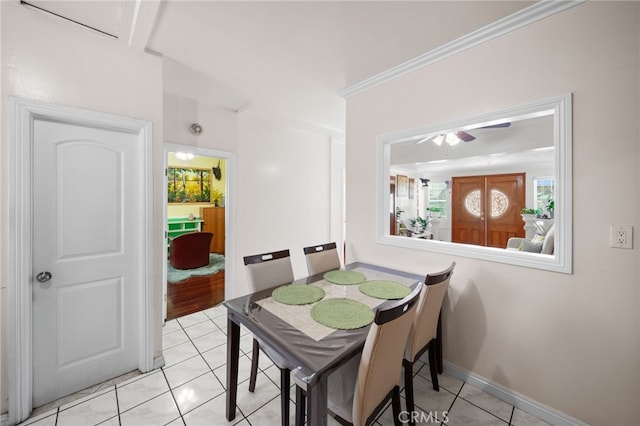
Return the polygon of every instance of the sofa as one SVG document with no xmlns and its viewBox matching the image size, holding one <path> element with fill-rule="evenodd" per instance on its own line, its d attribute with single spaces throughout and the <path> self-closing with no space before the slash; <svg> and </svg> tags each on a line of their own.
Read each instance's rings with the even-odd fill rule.
<svg viewBox="0 0 640 426">
<path fill-rule="evenodd" d="M 209 232 L 193 232 L 180 235 L 175 237 L 170 240 L 169 257 L 170 264 L 177 269 L 191 269 L 209 265 L 209 247 L 214 234 Z"/>
<path fill-rule="evenodd" d="M 540 230 L 530 239 L 515 237 L 509 238 L 506 249 L 510 250 L 514 250 L 551 255 L 554 255 L 555 223 L 544 233 Z"/>
</svg>

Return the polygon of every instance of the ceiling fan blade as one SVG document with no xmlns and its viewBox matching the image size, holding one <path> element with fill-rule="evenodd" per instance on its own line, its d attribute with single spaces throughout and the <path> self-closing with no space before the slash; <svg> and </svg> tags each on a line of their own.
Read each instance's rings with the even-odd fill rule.
<svg viewBox="0 0 640 426">
<path fill-rule="evenodd" d="M 475 140 L 473 139 L 477 139 L 475 137 L 468 133 L 463 131 L 458 131 L 455 133 L 458 138 L 465 142 L 469 142 Z"/>
<path fill-rule="evenodd" d="M 509 122 L 505 122 L 503 123 L 496 124 L 494 125 L 490 125 L 481 127 L 479 127 L 483 129 L 490 128 L 501 128 L 510 127 L 511 123 Z"/>
</svg>

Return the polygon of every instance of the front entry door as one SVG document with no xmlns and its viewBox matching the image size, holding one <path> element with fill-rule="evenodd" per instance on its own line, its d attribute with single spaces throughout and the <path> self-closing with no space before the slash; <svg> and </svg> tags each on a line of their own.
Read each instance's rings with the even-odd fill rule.
<svg viewBox="0 0 640 426">
<path fill-rule="evenodd" d="M 524 237 L 523 223 L 519 212 L 525 206 L 525 173 L 520 173 L 496 175 L 452 177 L 452 241 L 454 242 L 492 247 L 505 248 L 509 237 Z"/>
<path fill-rule="evenodd" d="M 137 134 L 39 119 L 34 119 L 33 188 L 33 405 L 37 406 L 138 368 L 137 326 L 138 322 L 138 284 L 143 255 L 140 239 L 141 231 L 135 224 L 142 208 L 141 174 L 142 153 Z"/>
</svg>

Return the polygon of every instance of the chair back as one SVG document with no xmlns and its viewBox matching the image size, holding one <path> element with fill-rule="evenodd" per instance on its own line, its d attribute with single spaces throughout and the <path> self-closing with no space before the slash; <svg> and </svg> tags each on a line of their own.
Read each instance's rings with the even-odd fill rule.
<svg viewBox="0 0 640 426">
<path fill-rule="evenodd" d="M 177 269 L 192 269 L 209 265 L 209 255 L 210 243 L 215 234 L 208 232 L 191 232 L 174 237 L 170 240 L 169 255 L 170 264 Z"/>
<path fill-rule="evenodd" d="M 448 268 L 440 272 L 426 275 L 424 287 L 417 305 L 415 317 L 409 335 L 405 354 L 405 358 L 414 363 L 416 355 L 437 335 L 437 325 L 442 304 L 448 288 L 449 282 L 455 266 L 455 261 Z"/>
<path fill-rule="evenodd" d="M 294 280 L 289 250 L 278 251 L 243 257 L 249 279 L 249 283 L 253 291 L 258 291 L 272 287 L 293 282 Z"/>
<path fill-rule="evenodd" d="M 354 425 L 365 424 L 367 420 L 376 410 L 380 404 L 395 387 L 400 385 L 404 349 L 409 330 L 414 316 L 417 303 L 423 287 L 423 283 L 418 283 L 417 287 L 406 298 L 391 304 L 386 303 L 376 310 L 374 321 L 368 333 L 361 357 L 353 400 L 352 417 Z"/>
<path fill-rule="evenodd" d="M 314 275 L 326 272 L 332 270 L 340 269 L 341 263 L 338 253 L 337 247 L 335 242 L 325 244 L 307 247 L 304 248 L 304 252 L 306 260 L 309 275 Z"/>
</svg>

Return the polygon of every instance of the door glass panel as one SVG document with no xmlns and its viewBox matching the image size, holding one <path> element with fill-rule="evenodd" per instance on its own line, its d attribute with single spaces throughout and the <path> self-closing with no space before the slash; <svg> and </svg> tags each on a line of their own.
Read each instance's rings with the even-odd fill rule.
<svg viewBox="0 0 640 426">
<path fill-rule="evenodd" d="M 493 188 L 491 191 L 491 217 L 498 217 L 504 214 L 507 210 L 509 206 L 509 201 L 507 196 L 502 192 Z"/>
<path fill-rule="evenodd" d="M 481 216 L 481 190 L 474 190 L 467 195 L 465 199 L 465 206 L 468 212 L 477 217 Z"/>
</svg>

